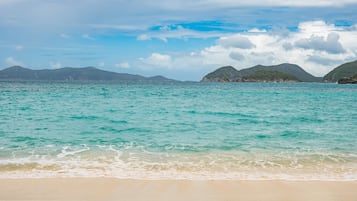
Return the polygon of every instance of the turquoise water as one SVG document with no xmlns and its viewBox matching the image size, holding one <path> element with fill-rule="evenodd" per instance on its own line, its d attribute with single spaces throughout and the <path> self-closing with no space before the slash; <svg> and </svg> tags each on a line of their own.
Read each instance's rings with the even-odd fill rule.
<svg viewBox="0 0 357 201">
<path fill-rule="evenodd" d="M 23 177 L 108 177 L 157 179 L 161 178 L 174 179 L 306 179 L 333 180 L 357 180 L 357 85 L 346 85 L 307 83 L 284 84 L 280 83 L 184 83 L 162 84 L 106 83 L 78 83 L 0 82 L 0 178 Z"/>
</svg>

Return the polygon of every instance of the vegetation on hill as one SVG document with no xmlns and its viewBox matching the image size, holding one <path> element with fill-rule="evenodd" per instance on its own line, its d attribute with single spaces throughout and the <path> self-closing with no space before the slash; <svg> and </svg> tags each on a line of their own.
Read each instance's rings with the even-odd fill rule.
<svg viewBox="0 0 357 201">
<path fill-rule="evenodd" d="M 353 61 L 355 62 L 351 62 L 343 64 L 337 67 L 323 77 L 323 80 L 326 82 L 336 82 L 341 79 L 346 79 L 351 78 L 355 75 L 357 75 L 357 61 Z"/>
<path fill-rule="evenodd" d="M 55 69 L 33 70 L 25 68 L 18 66 L 14 66 L 0 71 L 0 80 L 28 80 L 51 81 L 161 81 L 159 82 L 168 81 L 175 81 L 162 76 L 144 77 L 139 75 L 135 75 L 123 73 L 118 73 L 101 70 L 93 67 L 75 68 L 66 67 L 66 68 Z"/>
<path fill-rule="evenodd" d="M 257 71 L 255 71 L 255 73 L 248 76 L 243 77 L 243 80 L 246 81 L 250 81 L 254 82 L 255 81 L 274 82 L 299 82 L 301 81 L 294 76 L 286 73 L 285 73 L 277 71 L 259 70 Z"/>
<path fill-rule="evenodd" d="M 239 71 L 234 68 L 235 67 L 229 66 L 224 66 L 206 75 L 202 80 L 204 82 L 226 82 L 230 82 L 239 81 L 236 79 L 240 79 L 240 76 L 241 78 Z"/>
<path fill-rule="evenodd" d="M 320 82 L 321 78 L 316 77 L 308 73 L 299 66 L 295 64 L 283 63 L 283 64 L 268 66 L 258 65 L 250 68 L 244 69 L 243 68 L 240 72 L 244 75 L 242 76 L 248 76 L 253 74 L 257 71 L 262 71 L 260 70 L 269 71 L 276 71 L 284 73 L 292 76 L 303 82 Z"/>
<path fill-rule="evenodd" d="M 285 64 L 276 65 L 272 66 L 265 66 L 259 65 L 249 68 L 240 70 L 240 72 L 231 66 L 222 67 L 218 69 L 211 73 L 210 73 L 203 77 L 202 82 L 243 82 L 248 81 L 265 82 L 272 81 L 270 82 L 285 81 L 294 81 L 313 82 L 317 82 L 321 81 L 321 78 L 315 77 L 305 71 L 300 67 L 298 65 L 285 63 Z"/>
</svg>

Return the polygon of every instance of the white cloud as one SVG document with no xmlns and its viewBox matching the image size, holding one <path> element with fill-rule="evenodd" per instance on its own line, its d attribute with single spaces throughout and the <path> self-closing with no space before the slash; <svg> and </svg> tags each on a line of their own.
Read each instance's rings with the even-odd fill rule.
<svg viewBox="0 0 357 201">
<path fill-rule="evenodd" d="M 55 69 L 61 68 L 62 66 L 60 62 L 50 62 L 50 68 Z"/>
<path fill-rule="evenodd" d="M 23 66 L 23 63 L 15 59 L 14 57 L 10 56 L 9 58 L 8 56 L 5 60 L 6 64 L 12 66 Z"/>
<path fill-rule="evenodd" d="M 315 63 L 319 65 L 338 65 L 339 63 L 338 61 L 324 57 L 317 55 L 308 55 L 308 57 L 307 61 Z"/>
<path fill-rule="evenodd" d="M 332 32 L 334 33 L 329 33 L 326 39 L 326 40 L 321 36 L 317 36 L 313 35 L 309 38 L 304 38 L 299 40 L 295 42 L 295 46 L 305 49 L 311 49 L 323 51 L 334 54 L 343 53 L 345 52 L 339 40 L 340 37 L 339 34 Z"/>
<path fill-rule="evenodd" d="M 147 58 L 143 59 L 144 63 L 145 63 L 151 66 L 151 67 L 158 68 L 171 68 L 172 66 L 172 60 L 170 55 L 157 53 L 153 53 Z"/>
<path fill-rule="evenodd" d="M 248 32 L 253 33 L 264 33 L 268 31 L 264 29 L 253 28 L 253 29 L 248 30 Z"/>
<path fill-rule="evenodd" d="M 322 76 L 341 63 L 357 59 L 357 43 L 352 41 L 357 41 L 357 29 L 336 27 L 321 21 L 314 21 L 310 22 L 304 22 L 299 25 L 297 32 L 289 32 L 285 34 L 275 34 L 275 32 L 242 32 L 237 34 L 227 35 L 218 39 L 215 45 L 209 46 L 199 51 L 190 52 L 186 54 L 182 53 L 178 54 L 170 53 L 171 55 L 154 53 L 149 57 L 141 60 L 142 62 L 158 68 L 165 67 L 176 72 L 202 72 L 204 74 L 221 66 L 228 65 L 232 65 L 239 69 L 250 67 L 260 64 L 265 65 L 274 65 L 282 63 L 292 63 L 300 65 L 308 72 L 316 76 Z M 296 47 L 300 40 L 304 40 L 306 48 Z M 313 38 L 318 36 L 318 39 Z"/>
<path fill-rule="evenodd" d="M 127 62 L 121 62 L 123 63 L 115 64 L 115 66 L 119 68 L 123 68 L 127 69 L 130 68 L 130 64 Z"/>
<path fill-rule="evenodd" d="M 234 35 L 233 35 L 225 37 L 222 37 L 216 42 L 220 45 L 227 48 L 231 47 L 235 48 L 246 49 L 250 49 L 256 47 L 247 37 L 243 36 L 240 34 L 236 34 Z"/>
<path fill-rule="evenodd" d="M 287 50 L 292 50 L 294 48 L 292 44 L 290 42 L 286 42 L 282 44 L 282 46 L 285 50 L 289 51 Z"/>
<path fill-rule="evenodd" d="M 213 69 L 217 67 L 217 62 L 213 64 L 208 62 L 206 58 L 199 52 L 172 52 L 168 54 L 154 53 L 146 58 L 140 58 L 134 62 L 134 66 L 138 66 L 138 70 L 140 70 L 148 76 L 156 75 L 160 74 L 165 76 L 183 80 L 200 80 L 203 74 L 207 73 L 207 69 Z M 135 70 L 135 68 L 132 69 Z"/>
<path fill-rule="evenodd" d="M 90 34 L 95 31 L 112 29 L 127 32 L 135 33 L 136 36 L 141 35 L 149 27 L 166 22 L 194 22 L 203 21 L 209 19 L 216 19 L 231 22 L 244 22 L 252 19 L 251 25 L 256 20 L 260 20 L 262 16 L 269 18 L 271 11 L 264 13 L 259 12 L 256 16 L 245 12 L 245 8 L 250 9 L 255 8 L 260 11 L 262 7 L 274 8 L 279 7 L 304 7 L 306 6 L 321 7 L 317 9 L 323 9 L 328 6 L 328 11 L 324 12 L 322 18 L 331 12 L 331 7 L 340 6 L 356 5 L 356 0 L 317 0 L 313 1 L 309 0 L 238 0 L 201 0 L 197 1 L 185 0 L 167 0 L 164 2 L 153 2 L 141 0 L 124 1 L 106 0 L 99 1 L 93 0 L 84 2 L 67 0 L 55 1 L 31 0 L 0 0 L 0 25 L 7 24 L 16 25 L 32 31 L 47 32 L 54 30 L 60 33 L 78 32 Z M 266 21 L 280 22 L 280 20 L 286 22 L 294 21 L 291 15 L 276 19 L 268 20 Z M 305 13 L 299 10 L 297 16 L 308 15 L 299 19 L 308 19 L 310 13 Z M 167 30 L 159 30 L 162 32 L 169 32 L 173 34 L 181 31 Z M 343 17 L 343 12 L 332 12 L 332 14 L 338 14 Z M 265 31 L 257 28 L 249 31 Z M 151 38 L 157 36 L 150 34 L 146 34 Z M 14 15 L 14 13 L 21 13 L 21 15 Z M 317 18 L 315 14 L 311 19 Z"/>
<path fill-rule="evenodd" d="M 321 20 L 316 20 L 318 21 L 311 21 L 303 22 L 299 23 L 298 29 L 301 34 L 312 35 L 325 36 L 327 33 L 335 31 L 340 31 L 344 28 L 337 28 L 335 25 L 331 24 L 326 24 L 326 22 Z"/>
<path fill-rule="evenodd" d="M 140 41 L 149 40 L 152 38 L 146 34 L 142 34 L 138 36 L 137 39 L 138 40 Z"/>
<path fill-rule="evenodd" d="M 238 61 L 243 60 L 245 59 L 243 55 L 241 53 L 237 52 L 234 52 L 234 51 L 230 53 L 229 56 L 231 58 Z"/>
<path fill-rule="evenodd" d="M 152 53 L 149 57 L 139 59 L 135 65 L 149 72 L 156 73 L 172 72 L 178 77 L 180 76 L 193 79 L 198 80 L 205 74 L 221 66 L 231 65 L 239 69 L 251 67 L 259 64 L 266 65 L 274 65 L 284 63 L 294 63 L 304 68 L 308 72 L 316 76 L 323 76 L 338 65 L 350 61 L 357 59 L 357 30 L 355 26 L 345 27 L 337 27 L 332 24 L 328 24 L 322 21 L 312 21 L 310 22 L 303 22 L 299 24 L 297 31 L 282 30 L 282 32 L 275 30 L 264 32 L 252 31 L 254 32 L 242 32 L 223 36 L 217 39 L 215 44 L 204 48 L 193 51 L 185 52 L 170 52 Z M 304 41 L 304 49 L 302 47 L 301 41 Z"/>
</svg>

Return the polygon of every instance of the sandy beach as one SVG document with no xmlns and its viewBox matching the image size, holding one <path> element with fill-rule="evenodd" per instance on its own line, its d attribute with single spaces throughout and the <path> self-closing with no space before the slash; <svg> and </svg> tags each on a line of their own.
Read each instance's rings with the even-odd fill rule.
<svg viewBox="0 0 357 201">
<path fill-rule="evenodd" d="M 309 201 L 357 201 L 357 182 L 321 181 L 215 181 L 200 181 L 178 180 L 127 180 L 107 178 L 59 178 L 57 179 L 0 179 L 0 200 L 133 200 L 137 201 L 144 200 L 153 200 L 157 201 L 176 200 L 208 201 L 213 200 L 231 201 L 235 200 L 256 201 L 266 200 L 267 201 L 296 201 L 300 200 Z"/>
</svg>

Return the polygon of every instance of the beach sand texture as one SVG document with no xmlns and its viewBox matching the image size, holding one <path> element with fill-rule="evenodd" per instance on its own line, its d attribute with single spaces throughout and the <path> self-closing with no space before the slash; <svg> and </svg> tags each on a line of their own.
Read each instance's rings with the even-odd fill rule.
<svg viewBox="0 0 357 201">
<path fill-rule="evenodd" d="M 59 178 L 55 179 L 0 179 L 0 200 L 109 200 L 162 201 L 190 200 L 195 201 L 233 201 L 237 200 L 254 201 L 341 201 L 357 201 L 357 182 L 323 181 L 229 181 L 231 180 L 220 181 L 208 180 L 204 181 L 176 180 L 128 180 L 105 178 Z"/>
</svg>

